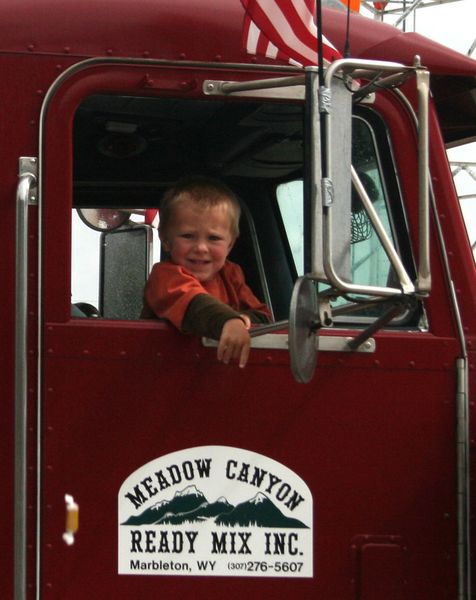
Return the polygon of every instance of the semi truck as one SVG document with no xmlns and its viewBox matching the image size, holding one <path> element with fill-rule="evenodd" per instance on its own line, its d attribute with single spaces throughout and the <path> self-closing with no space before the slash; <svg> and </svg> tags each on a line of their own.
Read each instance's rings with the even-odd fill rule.
<svg viewBox="0 0 476 600">
<path fill-rule="evenodd" d="M 147 599 L 184 597 L 212 600 L 247 598 L 335 600 L 471 599 L 471 488 L 474 494 L 476 267 L 446 151 L 476 138 L 476 61 L 425 38 L 324 3 L 318 26 L 342 57 L 309 67 L 247 52 L 243 44 L 244 6 L 237 0 L 75 0 L 1 0 L 0 5 L 0 125 L 1 355 L 2 383 L 0 433 L 0 598 L 19 600 Z M 245 369 L 216 360 L 216 340 L 183 334 L 163 319 L 141 319 L 143 289 L 153 263 L 165 259 L 156 227 L 163 192 L 180 177 L 197 174 L 218 178 L 232 188 L 242 206 L 240 234 L 229 258 L 240 265 L 253 292 L 272 310 L 273 323 L 251 328 L 252 350 Z"/>
</svg>

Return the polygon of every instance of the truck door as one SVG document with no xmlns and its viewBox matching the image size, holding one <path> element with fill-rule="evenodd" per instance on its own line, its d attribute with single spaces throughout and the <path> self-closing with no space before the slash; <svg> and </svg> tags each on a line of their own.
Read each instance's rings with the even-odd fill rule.
<svg viewBox="0 0 476 600">
<path fill-rule="evenodd" d="M 302 104 L 297 97 L 288 102 L 207 99 L 201 92 L 204 79 L 244 78 L 243 73 L 209 73 L 184 65 L 151 66 L 100 63 L 75 69 L 50 91 L 44 122 L 41 163 L 42 258 L 41 391 L 40 400 L 41 525 L 39 536 L 41 597 L 48 598 L 151 598 L 176 596 L 212 599 L 254 597 L 339 600 L 358 598 L 444 598 L 456 585 L 456 507 L 451 484 L 455 473 L 454 428 L 457 347 L 451 324 L 439 318 L 446 302 L 443 288 L 436 286 L 440 300 L 412 306 L 355 352 L 346 343 L 381 313 L 365 306 L 349 317 L 343 309 L 333 328 L 321 331 L 317 373 L 309 384 L 297 383 L 291 374 L 286 328 L 256 339 L 249 364 L 244 370 L 217 362 L 214 348 L 174 330 L 167 322 L 140 320 L 136 314 L 106 312 L 104 306 L 120 288 L 121 268 L 111 278 L 100 249 L 109 239 L 100 234 L 81 250 L 86 279 L 96 280 L 96 290 L 81 298 L 76 290 L 77 259 L 70 260 L 78 224 L 71 224 L 77 208 L 132 214 L 117 232 L 145 231 L 143 250 L 149 258 L 158 240 L 140 215 L 158 206 L 165 186 L 181 174 L 205 168 L 234 186 L 250 211 L 237 259 L 278 320 L 287 318 L 294 279 L 305 270 L 306 242 L 302 189 Z M 405 182 L 415 175 L 413 146 L 398 148 L 397 132 L 410 130 L 397 101 L 387 100 L 380 105 L 381 114 L 394 120 L 388 129 L 372 109 L 356 113 L 355 160 L 369 179 L 375 203 L 404 260 L 411 268 L 413 215 L 403 211 L 395 164 L 400 158 L 407 169 Z M 353 268 L 366 283 L 386 285 L 394 275 L 367 221 L 356 217 Z M 136 260 L 144 277 L 145 262 L 131 238 L 131 251 L 117 251 L 115 262 Z"/>
</svg>

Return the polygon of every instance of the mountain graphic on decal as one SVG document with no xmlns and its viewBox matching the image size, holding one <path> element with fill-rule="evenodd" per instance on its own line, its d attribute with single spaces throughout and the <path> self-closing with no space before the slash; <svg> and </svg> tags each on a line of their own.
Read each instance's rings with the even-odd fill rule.
<svg viewBox="0 0 476 600">
<path fill-rule="evenodd" d="M 239 526 L 271 527 L 276 528 L 308 528 L 304 523 L 297 519 L 286 517 L 265 494 L 259 492 L 250 500 L 239 504 L 231 511 L 226 514 L 219 515 L 215 521 L 216 525 Z"/>
<path fill-rule="evenodd" d="M 159 522 L 159 524 L 174 524 L 174 525 L 186 523 L 201 522 L 211 520 L 220 515 L 225 514 L 233 510 L 234 507 L 223 498 L 219 498 L 216 502 L 212 503 L 207 502 L 201 505 L 192 511 L 175 514 L 167 513 Z"/>
<path fill-rule="evenodd" d="M 147 509 L 137 516 L 132 516 L 122 524 L 127 525 L 159 524 L 165 515 L 176 515 L 186 513 L 193 511 L 202 505 L 208 503 L 204 495 L 193 485 L 191 485 L 180 491 L 178 491 L 170 501 L 164 500 L 157 503 Z"/>
<path fill-rule="evenodd" d="M 130 517 L 121 525 L 162 525 L 169 524 L 178 525 L 186 523 L 202 523 L 208 521 L 224 526 L 245 526 L 291 528 L 309 528 L 297 519 L 286 517 L 267 496 L 261 493 L 256 494 L 252 499 L 234 506 L 222 496 L 213 503 L 209 503 L 202 492 L 192 485 L 176 493 L 170 501 L 164 500 L 143 511 L 140 515 Z"/>
</svg>

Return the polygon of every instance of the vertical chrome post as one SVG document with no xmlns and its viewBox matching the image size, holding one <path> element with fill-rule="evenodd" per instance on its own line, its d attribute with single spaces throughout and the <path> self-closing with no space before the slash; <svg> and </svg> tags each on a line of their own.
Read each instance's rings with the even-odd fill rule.
<svg viewBox="0 0 476 600">
<path fill-rule="evenodd" d="M 458 600 L 468 600 L 471 596 L 471 584 L 470 519 L 469 501 L 470 495 L 469 487 L 470 477 L 469 455 L 470 450 L 468 392 L 467 357 L 457 359 L 457 386 L 456 403 L 457 425 L 456 431 L 457 441 L 457 495 L 458 517 Z"/>
<path fill-rule="evenodd" d="M 308 175 L 307 182 L 308 188 L 305 193 L 309 199 L 311 225 L 310 230 L 310 242 L 311 248 L 310 255 L 311 271 L 318 278 L 325 277 L 323 255 L 323 205 L 321 191 L 322 170 L 321 165 L 321 135 L 319 101 L 319 86 L 318 73 L 316 67 L 306 67 L 306 122 L 308 141 L 306 145 L 308 149 L 307 162 Z"/>
<path fill-rule="evenodd" d="M 16 298 L 15 361 L 15 434 L 14 457 L 15 464 L 14 473 L 14 600 L 24 600 L 26 596 L 26 540 L 27 534 L 26 527 L 27 513 L 26 509 L 27 499 L 27 381 L 27 335 L 28 249 L 28 204 L 35 201 L 34 190 L 37 180 L 37 162 L 35 158 L 23 157 L 19 159 L 19 178 L 16 196 Z"/>
<path fill-rule="evenodd" d="M 416 285 L 417 291 L 424 294 L 429 292 L 431 288 L 429 237 L 429 131 L 428 121 L 429 83 L 430 76 L 428 71 L 421 68 L 416 68 L 416 81 L 418 97 L 418 140 L 419 162 L 419 252 L 418 274 Z"/>
</svg>

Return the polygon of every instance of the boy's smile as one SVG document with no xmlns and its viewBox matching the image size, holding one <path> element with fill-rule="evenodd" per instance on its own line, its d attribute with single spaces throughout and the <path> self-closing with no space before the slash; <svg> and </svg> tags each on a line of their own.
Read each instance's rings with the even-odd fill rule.
<svg viewBox="0 0 476 600">
<path fill-rule="evenodd" d="M 204 282 L 211 280 L 223 266 L 235 240 L 231 232 L 231 217 L 226 204 L 221 204 L 203 208 L 190 199 L 177 204 L 162 240 L 165 250 L 169 251 L 172 262 L 182 266 L 194 275 L 199 281 Z"/>
</svg>

